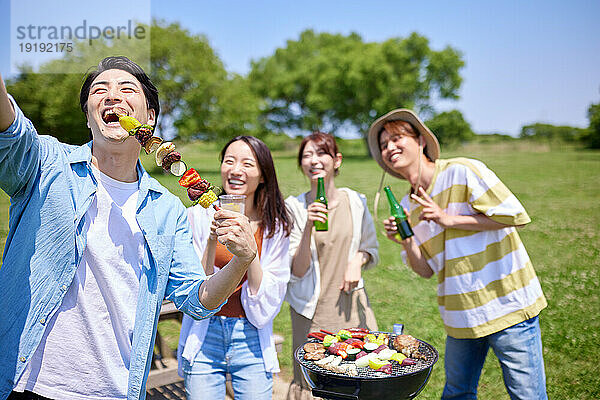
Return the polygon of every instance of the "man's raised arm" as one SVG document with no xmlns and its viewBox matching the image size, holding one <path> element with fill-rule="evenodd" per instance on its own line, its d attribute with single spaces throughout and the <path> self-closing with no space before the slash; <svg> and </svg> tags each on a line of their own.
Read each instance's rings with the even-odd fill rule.
<svg viewBox="0 0 600 400">
<path fill-rule="evenodd" d="M 10 101 L 8 97 L 7 91 L 3 79 L 0 73 L 0 132 L 5 131 L 11 125 L 15 118 L 15 112 Z"/>
</svg>

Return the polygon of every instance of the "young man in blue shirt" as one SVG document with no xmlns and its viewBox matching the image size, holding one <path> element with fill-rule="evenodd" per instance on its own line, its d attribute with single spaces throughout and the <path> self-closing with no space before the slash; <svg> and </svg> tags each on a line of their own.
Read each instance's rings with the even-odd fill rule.
<svg viewBox="0 0 600 400">
<path fill-rule="evenodd" d="M 215 313 L 235 288 L 256 255 L 256 246 L 247 218 L 240 214 L 223 210 L 216 213 L 218 238 L 235 256 L 229 264 L 208 280 L 193 249 L 185 209 L 180 201 L 146 173 L 138 159 L 141 146 L 109 114 L 116 107 L 144 123 L 155 125 L 160 110 L 157 90 L 140 67 L 125 57 L 108 57 L 101 61 L 97 69 L 88 75 L 82 87 L 80 101 L 93 140 L 82 146 L 65 145 L 52 137 L 39 135 L 8 93 L 0 76 L 0 186 L 11 198 L 9 230 L 0 273 L 0 309 L 4 310 L 0 326 L 0 399 L 62 398 L 77 399 L 136 399 L 144 397 L 161 303 L 164 298 L 172 300 L 179 309 L 196 318 L 205 318 Z"/>
</svg>

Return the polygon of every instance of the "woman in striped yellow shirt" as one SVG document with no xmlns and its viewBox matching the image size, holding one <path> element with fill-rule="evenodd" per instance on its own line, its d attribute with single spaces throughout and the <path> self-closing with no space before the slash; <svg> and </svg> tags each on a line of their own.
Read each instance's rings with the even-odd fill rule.
<svg viewBox="0 0 600 400">
<path fill-rule="evenodd" d="M 412 111 L 398 108 L 375 121 L 369 130 L 368 139 L 371 152 L 381 167 L 394 177 L 408 180 L 412 191 L 402 199 L 401 204 L 406 210 L 415 235 L 402 241 L 397 240 L 394 218 L 385 219 L 384 224 L 388 238 L 401 244 L 405 260 L 416 273 L 426 278 L 436 274 L 438 278 L 438 305 L 447 334 L 445 361 L 446 382 L 442 399 L 476 399 L 478 382 L 483 364 L 490 346 L 499 359 L 506 387 L 511 399 L 547 399 L 541 337 L 538 315 L 547 304 L 531 262 L 515 228 L 531 221 L 526 211 L 517 199 L 492 171 L 479 161 L 465 158 L 439 159 L 440 148 L 437 139 Z"/>
</svg>

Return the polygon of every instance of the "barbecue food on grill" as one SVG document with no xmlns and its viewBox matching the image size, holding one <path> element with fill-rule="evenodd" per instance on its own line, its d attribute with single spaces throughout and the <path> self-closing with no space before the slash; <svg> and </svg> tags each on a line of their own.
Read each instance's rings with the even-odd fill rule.
<svg viewBox="0 0 600 400">
<path fill-rule="evenodd" d="M 362 352 L 363 351 L 359 348 L 350 346 L 346 351 L 347 355 L 347 356 L 346 360 L 351 361 L 355 361 L 358 354 Z"/>
<path fill-rule="evenodd" d="M 419 351 L 427 358 L 416 360 L 408 358 L 403 354 L 391 349 L 382 349 L 378 354 L 373 352 L 369 353 L 363 351 L 358 353 L 356 361 L 343 360 L 332 355 L 317 361 L 308 360 L 304 358 L 305 352 L 304 346 L 300 346 L 295 350 L 294 359 L 300 366 L 315 397 L 334 398 L 352 398 L 360 400 L 412 399 L 421 391 L 430 376 L 431 371 L 438 358 L 438 354 L 434 347 L 427 343 L 419 340 Z M 396 334 L 388 334 L 390 348 Z M 315 342 L 319 339 L 312 337 L 308 341 Z M 389 360 L 383 359 L 393 352 Z M 327 396 L 321 395 L 327 392 Z M 373 365 L 369 366 L 370 360 Z"/>
<path fill-rule="evenodd" d="M 358 372 L 355 364 L 341 364 L 343 357 L 331 355 L 321 360 L 313 362 L 324 369 L 337 373 L 342 374 L 346 374 L 350 376 L 357 376 Z"/>
<path fill-rule="evenodd" d="M 417 339 L 410 335 L 397 335 L 394 339 L 393 344 L 394 348 L 408 357 L 418 359 L 426 359 L 426 357 L 419 353 L 419 347 L 420 343 Z"/>
<path fill-rule="evenodd" d="M 364 345 L 364 342 L 358 339 L 352 338 L 345 340 L 344 342 L 356 348 L 363 349 Z"/>
<path fill-rule="evenodd" d="M 385 365 L 389 364 L 388 360 L 382 360 L 376 357 L 370 357 L 369 360 L 369 367 L 375 370 L 377 370 L 384 366 Z"/>
<path fill-rule="evenodd" d="M 330 345 L 327 350 L 330 354 L 336 355 L 342 357 L 342 359 L 346 359 L 348 355 L 347 351 L 351 346 L 348 344 L 344 342 L 337 342 Z"/>
<path fill-rule="evenodd" d="M 325 355 L 326 349 L 321 343 L 310 342 L 305 344 L 303 348 L 305 352 L 304 357 L 305 360 L 310 360 L 317 361 L 322 359 L 326 357 Z"/>
<path fill-rule="evenodd" d="M 304 357 L 305 360 L 309 360 L 316 361 L 324 359 L 326 357 L 324 352 L 305 352 Z"/>
<path fill-rule="evenodd" d="M 377 343 L 371 342 L 365 342 L 363 346 L 363 349 L 367 352 L 372 352 L 376 350 L 379 346 Z"/>
<path fill-rule="evenodd" d="M 305 344 L 303 348 L 305 352 L 318 352 L 325 353 L 326 351 L 325 347 L 320 343 L 310 342 Z"/>
<path fill-rule="evenodd" d="M 369 342 L 371 343 L 375 343 L 378 345 L 387 345 L 389 341 L 389 336 L 385 333 L 379 333 L 376 337 L 376 335 L 372 333 L 369 333 L 365 335 L 363 339 L 365 343 Z"/>
<path fill-rule="evenodd" d="M 421 342 L 410 335 L 392 335 L 382 332 L 370 332 L 365 330 L 357 331 L 350 329 L 341 330 L 334 334 L 328 331 L 314 332 L 309 333 L 308 337 L 319 341 L 308 342 L 302 347 L 303 353 L 301 358 L 331 372 L 353 376 L 357 376 L 365 373 L 365 369 L 377 373 L 392 375 L 397 374 L 393 371 L 400 367 L 408 367 L 422 362 L 414 359 L 427 360 L 427 355 L 419 352 Z M 360 333 L 361 340 L 354 337 L 354 333 Z"/>
<path fill-rule="evenodd" d="M 330 335 L 326 335 L 323 340 L 323 343 L 326 348 L 331 346 L 333 344 L 339 342 L 339 339 L 336 337 L 338 336 Z"/>
</svg>

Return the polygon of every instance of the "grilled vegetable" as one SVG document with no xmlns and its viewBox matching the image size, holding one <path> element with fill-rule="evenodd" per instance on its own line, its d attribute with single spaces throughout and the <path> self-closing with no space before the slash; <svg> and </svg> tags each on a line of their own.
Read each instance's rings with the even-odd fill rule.
<svg viewBox="0 0 600 400">
<path fill-rule="evenodd" d="M 357 354 L 355 364 L 358 367 L 368 367 L 371 356 L 365 353 L 364 355 L 360 357 Z"/>
<path fill-rule="evenodd" d="M 158 166 L 162 166 L 163 160 L 169 153 L 174 152 L 176 147 L 175 146 L 172 142 L 163 142 L 156 151 L 155 158 L 156 163 Z"/>
<path fill-rule="evenodd" d="M 348 355 L 347 351 L 351 346 L 350 347 L 347 343 L 341 342 L 337 342 L 332 344 L 328 347 L 328 353 L 336 355 L 342 357 L 342 359 L 346 359 Z"/>
<path fill-rule="evenodd" d="M 407 358 L 404 354 L 397 352 L 390 357 L 390 360 L 396 361 L 396 362 L 400 363 L 404 362 L 402 361 Z"/>
<path fill-rule="evenodd" d="M 356 356 L 361 352 L 361 349 L 354 347 L 349 347 L 346 351 L 347 355 L 347 359 L 348 361 L 352 361 L 356 360 Z"/>
<path fill-rule="evenodd" d="M 367 352 L 372 352 L 378 348 L 379 346 L 378 344 L 371 342 L 366 342 L 363 347 L 363 349 Z"/>
<path fill-rule="evenodd" d="M 398 353 L 396 351 L 388 348 L 382 350 L 377 353 L 379 358 L 383 360 L 390 360 L 393 355 Z"/>
<path fill-rule="evenodd" d="M 209 190 L 203 194 L 198 200 L 196 204 L 200 204 L 203 208 L 207 208 L 218 199 L 217 195 L 213 190 Z"/>
<path fill-rule="evenodd" d="M 390 349 L 385 345 L 379 345 L 374 351 L 373 349 L 373 353 L 379 353 L 384 350 L 386 349 Z"/>
<path fill-rule="evenodd" d="M 342 329 L 337 332 L 336 335 L 340 340 L 344 340 L 352 338 L 352 334 L 348 330 Z"/>
<path fill-rule="evenodd" d="M 119 123 L 123 129 L 129 133 L 130 135 L 134 135 L 135 133 L 135 129 L 143 125 L 135 118 L 124 114 L 120 114 L 116 113 L 119 119 Z"/>
<path fill-rule="evenodd" d="M 191 168 L 185 172 L 178 181 L 180 185 L 186 188 L 187 188 L 199 182 L 202 178 L 194 168 Z"/>
<path fill-rule="evenodd" d="M 354 347 L 361 349 L 364 347 L 364 342 L 358 339 L 352 338 L 345 340 L 344 342 Z"/>
<path fill-rule="evenodd" d="M 365 335 L 363 340 L 365 343 L 368 342 L 375 342 L 377 338 L 376 337 L 374 334 L 368 333 L 370 334 Z"/>
<path fill-rule="evenodd" d="M 369 360 L 369 367 L 375 370 L 377 370 L 387 364 L 389 364 L 387 360 L 382 360 L 376 357 L 370 357 Z"/>
<path fill-rule="evenodd" d="M 326 335 L 323 340 L 323 344 L 326 348 L 332 345 L 333 343 L 337 343 L 339 341 L 337 337 L 332 335 Z"/>
</svg>

